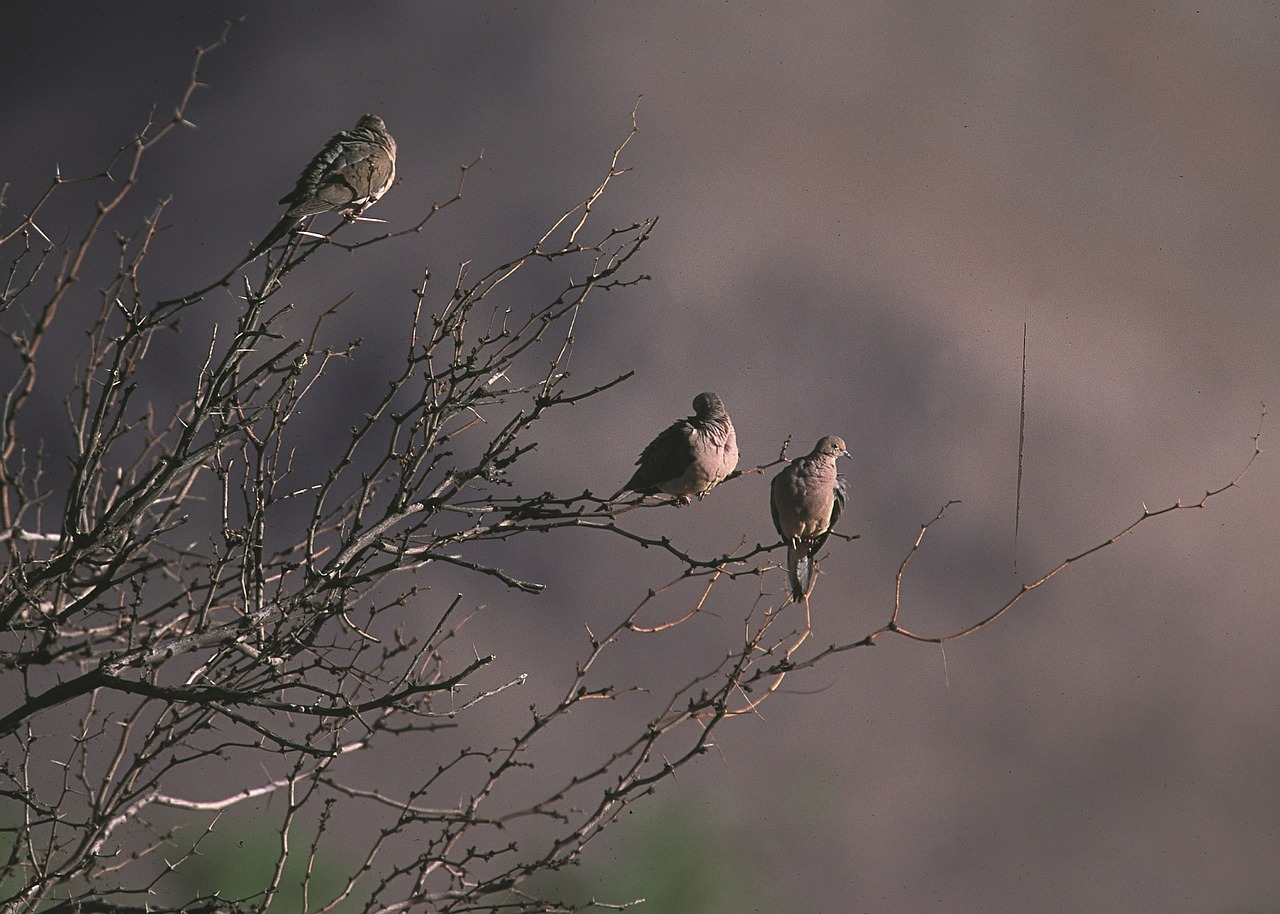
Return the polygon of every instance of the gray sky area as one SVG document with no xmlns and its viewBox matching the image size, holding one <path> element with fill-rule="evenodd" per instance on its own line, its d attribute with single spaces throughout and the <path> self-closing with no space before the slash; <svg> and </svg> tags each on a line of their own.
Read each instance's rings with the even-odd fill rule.
<svg viewBox="0 0 1280 914">
<path fill-rule="evenodd" d="M 326 139 L 368 111 L 381 115 L 399 142 L 398 182 L 371 214 L 403 227 L 454 192 L 459 167 L 483 152 L 460 202 L 426 233 L 375 247 L 344 271 L 319 268 L 292 288 L 302 310 L 356 291 L 334 333 L 370 340 L 361 359 L 392 351 L 427 266 L 445 298 L 461 261 L 489 266 L 520 252 L 602 178 L 638 101 L 638 126 L 601 219 L 616 226 L 661 217 L 638 266 L 651 280 L 600 299 L 575 330 L 574 384 L 585 387 L 635 369 L 623 388 L 552 417 L 524 471 L 531 486 L 609 494 L 628 476 L 640 448 L 705 389 L 720 393 L 737 426 L 744 466 L 772 461 L 789 435 L 803 452 L 828 433 L 849 441 L 847 539 L 829 541 L 812 604 L 815 647 L 854 641 L 889 618 L 897 569 L 920 529 L 947 499 L 962 500 L 928 536 L 903 586 L 903 624 L 938 635 L 978 620 L 1062 560 L 1104 541 L 1140 515 L 1228 483 L 1249 460 L 1263 404 L 1280 409 L 1280 181 L 1280 10 L 1273 3 L 771 2 L 312 3 L 56 3 L 8 4 L 0 71 L 0 184 L 9 183 L 5 229 L 53 175 L 91 174 L 137 132 L 152 106 L 167 118 L 185 84 L 194 46 L 214 40 L 224 19 L 250 14 L 205 66 L 186 129 L 155 153 L 135 195 L 139 215 L 172 194 L 147 281 L 158 298 L 216 278 L 272 226 L 299 170 Z M 767 885 L 762 912 L 1109 911 L 1215 914 L 1280 911 L 1280 511 L 1280 424 L 1267 417 L 1260 456 L 1238 486 L 1197 509 L 1155 519 L 1033 594 L 998 622 L 943 649 L 896 638 L 843 654 L 789 680 L 759 713 L 722 728 L 714 752 L 645 804 L 645 833 L 711 823 L 687 851 L 692 871 L 725 857 Z M 507 709 L 518 717 L 585 644 L 583 626 L 618 618 L 680 568 L 599 537 L 570 536 L 522 547 L 517 570 L 549 583 L 543 597 L 517 597 L 460 579 L 448 586 L 485 594 L 491 608 L 467 635 L 531 684 Z M 692 507 L 635 513 L 635 527 L 710 554 L 772 539 L 766 475 L 735 479 Z M 636 644 L 618 682 L 682 676 L 733 639 L 760 583 L 751 579 L 720 593 L 722 615 Z M 589 865 L 613 867 L 633 852 L 642 826 L 624 822 L 593 848 Z M 1016 569 L 1014 530 L 1023 326 L 1027 325 L 1025 442 Z M 679 616 L 697 595 L 685 590 L 654 610 Z M 390 779 L 422 758 L 408 753 L 380 773 Z M 501 726 L 499 704 L 475 719 Z"/>
</svg>

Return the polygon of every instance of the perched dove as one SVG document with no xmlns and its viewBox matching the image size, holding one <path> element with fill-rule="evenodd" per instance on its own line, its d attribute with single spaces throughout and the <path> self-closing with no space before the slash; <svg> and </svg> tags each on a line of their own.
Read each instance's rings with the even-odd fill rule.
<svg viewBox="0 0 1280 914">
<path fill-rule="evenodd" d="M 693 496 L 703 497 L 735 469 L 739 455 L 734 427 L 720 397 L 712 392 L 702 392 L 692 401 L 695 415 L 675 422 L 655 438 L 643 451 L 637 461 L 638 469 L 614 498 L 626 490 L 642 495 L 671 494 L 687 505 Z"/>
<path fill-rule="evenodd" d="M 397 146 L 380 117 L 367 113 L 358 122 L 355 129 L 336 134 L 305 168 L 293 190 L 278 202 L 290 207 L 267 236 L 222 278 L 208 286 L 180 298 L 159 302 L 161 306 L 191 303 L 213 289 L 225 285 L 236 272 L 261 256 L 308 217 L 336 210 L 348 218 L 356 218 L 381 197 L 394 181 Z"/>
<path fill-rule="evenodd" d="M 845 497 L 843 480 L 837 475 L 836 459 L 849 455 L 844 440 L 834 436 L 821 438 L 809 455 L 794 460 L 771 481 L 771 507 L 774 524 L 787 547 L 787 563 L 792 595 L 798 601 L 807 598 L 814 585 L 813 567 L 815 554 L 821 549 L 844 507 Z"/>
<path fill-rule="evenodd" d="M 294 189 L 278 201 L 290 207 L 270 233 L 250 254 L 246 263 L 258 257 L 294 229 L 307 217 L 335 210 L 349 216 L 358 216 L 381 197 L 394 181 L 397 148 L 382 119 L 376 115 L 365 114 L 354 129 L 337 133 L 310 162 L 300 176 Z"/>
</svg>

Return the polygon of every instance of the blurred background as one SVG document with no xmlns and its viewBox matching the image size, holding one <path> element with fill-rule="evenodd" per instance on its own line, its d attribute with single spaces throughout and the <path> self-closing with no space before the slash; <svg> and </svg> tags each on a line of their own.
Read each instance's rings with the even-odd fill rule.
<svg viewBox="0 0 1280 914">
<path fill-rule="evenodd" d="M 402 228 L 454 193 L 459 166 L 476 158 L 463 198 L 426 231 L 298 277 L 289 291 L 309 314 L 354 290 L 332 333 L 367 338 L 347 382 L 378 376 L 380 352 L 399 355 L 413 290 L 429 268 L 441 301 L 464 260 L 486 268 L 521 252 L 602 179 L 638 102 L 638 127 L 602 209 L 602 225 L 661 217 L 637 264 L 652 280 L 596 299 L 575 330 L 574 385 L 583 388 L 635 369 L 624 387 L 548 419 L 521 479 L 532 487 L 610 494 L 629 474 L 638 451 L 703 389 L 719 391 L 737 425 L 745 466 L 773 460 L 789 435 L 794 456 L 828 433 L 850 442 L 848 541 L 830 541 L 813 601 L 814 645 L 854 641 L 888 620 L 897 566 L 943 501 L 962 500 L 929 535 L 904 585 L 904 625 L 938 635 L 980 619 L 1061 560 L 1107 539 L 1149 508 L 1199 500 L 1246 465 L 1264 402 L 1280 403 L 1280 342 L 1275 329 L 1280 231 L 1280 12 L 1274 4 L 1055 3 L 671 2 L 170 4 L 51 1 L 6 6 L 0 76 L 0 185 L 8 185 L 0 229 L 10 227 L 53 177 L 93 174 L 139 131 L 152 107 L 163 122 L 185 86 L 194 47 L 214 41 L 225 19 L 250 14 L 205 65 L 186 129 L 155 150 L 133 196 L 140 215 L 173 194 L 145 281 L 148 295 L 168 298 L 218 277 L 273 225 L 300 169 L 328 138 L 367 111 L 380 113 L 399 142 L 399 182 L 371 214 Z M 596 896 L 648 895 L 646 911 L 949 912 L 1108 910 L 1240 914 L 1280 911 L 1279 491 L 1272 420 L 1259 459 L 1238 486 L 1199 511 L 1175 511 L 1066 572 L 994 625 L 942 649 L 895 639 L 843 654 L 788 682 L 760 713 L 719 730 L 718 749 L 605 835 L 573 878 Z M 449 584 L 490 605 L 465 632 L 510 673 L 529 672 L 529 690 L 476 716 L 492 727 L 563 685 L 564 658 L 584 654 L 584 626 L 616 620 L 680 568 L 581 533 L 511 557 L 514 570 L 549 583 L 543 597 L 513 596 L 469 580 Z M 766 473 L 732 481 L 692 508 L 632 513 L 634 526 L 706 555 L 771 540 Z M 629 647 L 618 684 L 683 673 L 735 641 L 757 581 L 724 591 L 724 613 Z M 1026 327 L 1026 426 L 1018 540 L 1014 535 L 1024 323 Z M 687 590 L 654 614 L 681 615 L 696 595 Z M 417 764 L 406 755 L 378 775 Z"/>
</svg>

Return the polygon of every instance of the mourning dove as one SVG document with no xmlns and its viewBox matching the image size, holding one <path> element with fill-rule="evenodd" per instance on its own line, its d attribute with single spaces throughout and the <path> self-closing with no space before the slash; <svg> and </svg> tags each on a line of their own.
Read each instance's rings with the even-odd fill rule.
<svg viewBox="0 0 1280 914">
<path fill-rule="evenodd" d="M 739 455 L 734 427 L 720 397 L 712 392 L 702 392 L 692 401 L 695 415 L 675 422 L 655 438 L 643 451 L 637 461 L 638 468 L 627 483 L 613 498 L 628 490 L 643 495 L 668 494 L 676 496 L 681 503 L 689 503 L 694 495 L 703 497 L 735 469 Z"/>
<path fill-rule="evenodd" d="M 382 196 L 394 181 L 397 148 L 382 119 L 376 115 L 365 114 L 354 129 L 337 133 L 304 169 L 292 191 L 279 200 L 290 207 L 273 229 L 249 255 L 245 263 L 252 261 L 297 227 L 304 218 L 336 210 L 349 217 L 357 217 Z"/>
<path fill-rule="evenodd" d="M 787 563 L 792 595 L 797 602 L 808 597 L 814 585 L 813 567 L 815 554 L 821 549 L 844 507 L 845 497 L 843 480 L 837 475 L 836 459 L 849 455 L 844 440 L 831 436 L 820 439 L 809 455 L 794 460 L 771 481 L 771 507 L 774 524 L 787 547 Z"/>
<path fill-rule="evenodd" d="M 392 184 L 395 176 L 396 142 L 387 131 L 384 122 L 377 115 L 367 114 L 361 117 L 354 129 L 337 133 L 304 169 L 293 190 L 278 202 L 291 205 L 268 235 L 222 278 L 203 288 L 179 298 L 158 302 L 158 306 L 185 305 L 196 301 L 206 293 L 227 283 L 235 273 L 268 251 L 275 243 L 295 229 L 306 217 L 337 210 L 348 218 L 356 218 L 380 198 Z"/>
</svg>

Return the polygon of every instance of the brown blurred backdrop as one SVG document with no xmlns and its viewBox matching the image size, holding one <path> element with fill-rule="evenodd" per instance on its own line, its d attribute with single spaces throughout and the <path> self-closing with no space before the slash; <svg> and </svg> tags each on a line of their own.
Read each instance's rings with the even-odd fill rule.
<svg viewBox="0 0 1280 914">
<path fill-rule="evenodd" d="M 829 544 L 813 603 L 816 644 L 855 640 L 888 618 L 897 563 L 943 500 L 964 500 L 929 537 L 905 589 L 905 624 L 935 634 L 975 621 L 1063 558 L 1104 540 L 1139 514 L 1227 482 L 1248 458 L 1262 403 L 1280 403 L 1280 340 L 1275 329 L 1280 231 L 1280 12 L 1274 4 L 724 2 L 254 3 L 226 49 L 208 59 L 188 130 L 151 160 L 137 204 L 176 194 L 150 280 L 155 297 L 178 294 L 235 261 L 277 218 L 276 201 L 322 141 L 369 110 L 382 115 L 399 141 L 399 183 L 371 214 L 401 225 L 453 192 L 458 166 L 484 151 L 462 202 L 435 231 L 352 258 L 349 286 L 359 292 L 339 331 L 397 351 L 395 314 L 428 265 L 445 288 L 463 259 L 486 264 L 518 252 L 602 177 L 639 95 L 639 132 L 623 159 L 632 169 L 607 198 L 607 222 L 662 217 L 640 266 L 653 280 L 602 301 L 578 329 L 573 369 L 581 387 L 636 368 L 623 390 L 560 416 L 525 471 L 531 485 L 611 493 L 627 476 L 640 447 L 705 388 L 720 392 L 739 429 L 745 465 L 771 460 L 789 434 L 803 451 L 825 433 L 850 441 L 850 506 L 841 527 L 860 539 Z M 696 884 L 753 880 L 757 895 L 686 898 L 685 911 L 909 912 L 1072 911 L 1280 912 L 1280 587 L 1274 423 L 1250 475 L 1207 508 L 1155 521 L 1039 592 L 994 626 L 942 650 L 897 640 L 842 655 L 720 734 L 719 749 L 593 848 L 602 886 L 644 856 L 645 841 L 677 847 Z M 246 5 L 72 2 L 8 5 L 0 23 L 0 184 L 10 184 L 0 228 L 33 201 L 57 164 L 66 175 L 94 172 L 138 130 L 152 104 L 166 118 L 186 78 L 192 52 Z M 678 571 L 655 556 L 619 570 L 623 550 L 580 536 L 572 549 L 516 556 L 517 566 L 551 585 L 540 599 L 489 593 L 492 610 L 469 634 L 534 683 L 508 710 L 521 715 L 558 658 L 581 647 L 583 621 L 613 617 Z M 772 538 L 764 478 L 729 483 L 704 503 L 635 520 L 708 553 Z M 621 681 L 681 663 L 716 621 L 633 650 Z M 1016 571 L 1013 530 L 1023 323 L 1027 324 L 1026 441 Z"/>
</svg>

